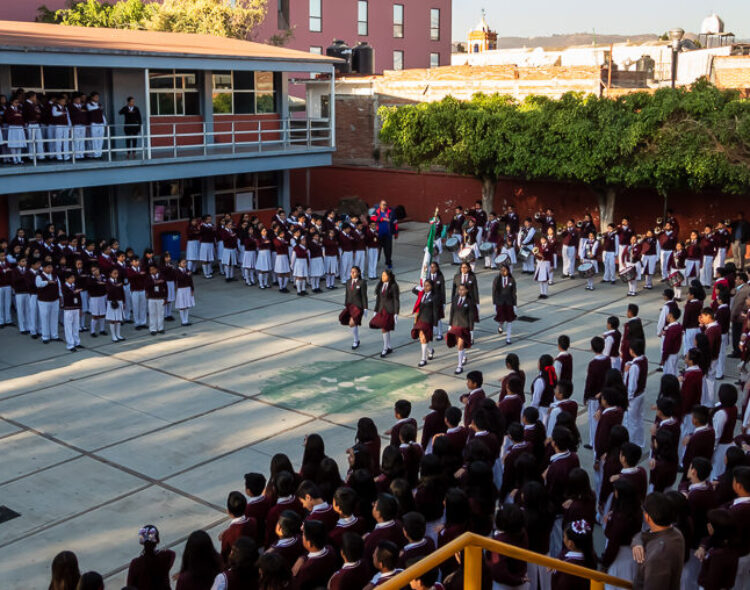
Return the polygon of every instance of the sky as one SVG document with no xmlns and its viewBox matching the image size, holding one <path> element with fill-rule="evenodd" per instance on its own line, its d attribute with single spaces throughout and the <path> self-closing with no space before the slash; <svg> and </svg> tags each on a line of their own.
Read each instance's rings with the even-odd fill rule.
<svg viewBox="0 0 750 590">
<path fill-rule="evenodd" d="M 680 27 L 690 32 L 699 32 L 701 20 L 714 11 L 725 21 L 726 31 L 735 33 L 739 39 L 750 39 L 750 0 L 629 0 L 618 2 L 610 0 L 525 0 L 521 1 L 481 0 L 453 0 L 453 41 L 465 40 L 469 30 L 473 29 L 480 20 L 482 7 L 486 10 L 488 25 L 501 36 L 543 36 L 559 33 L 595 32 L 605 34 L 633 34 L 652 33 L 659 34 L 671 28 Z"/>
</svg>

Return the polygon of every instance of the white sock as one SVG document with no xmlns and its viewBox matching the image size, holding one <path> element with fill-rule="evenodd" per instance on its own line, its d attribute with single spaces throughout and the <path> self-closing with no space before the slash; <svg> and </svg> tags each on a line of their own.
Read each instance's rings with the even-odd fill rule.
<svg viewBox="0 0 750 590">
<path fill-rule="evenodd" d="M 283 289 L 284 287 L 283 282 L 283 278 L 278 276 L 277 281 L 280 289 Z"/>
<path fill-rule="evenodd" d="M 120 339 L 122 338 L 121 333 L 121 324 L 119 323 L 115 323 L 115 329 L 117 338 Z"/>
<path fill-rule="evenodd" d="M 676 287 L 675 290 L 675 297 L 679 299 L 681 299 L 682 294 L 682 290 L 680 287 Z"/>
<path fill-rule="evenodd" d="M 422 357 L 421 360 L 426 362 L 427 358 L 427 352 L 428 344 L 426 343 L 422 343 L 421 346 L 422 353 Z"/>
<path fill-rule="evenodd" d="M 204 276 L 210 276 L 210 265 L 206 264 L 203 264 L 202 267 Z"/>
<path fill-rule="evenodd" d="M 301 281 L 297 280 L 295 280 L 295 287 L 298 294 L 301 293 Z"/>
<path fill-rule="evenodd" d="M 506 322 L 506 340 L 510 340 L 511 339 L 512 331 L 512 322 Z"/>
<path fill-rule="evenodd" d="M 472 329 L 470 332 L 470 338 L 473 343 L 474 340 L 474 332 Z"/>
<path fill-rule="evenodd" d="M 287 288 L 287 287 L 289 283 L 289 279 L 288 277 L 284 277 L 282 278 L 283 284 L 283 288 Z"/>
<path fill-rule="evenodd" d="M 306 283 L 305 279 L 301 279 L 303 280 L 300 280 L 300 283 L 302 291 L 306 291 Z"/>
<path fill-rule="evenodd" d="M 99 321 L 92 318 L 90 324 L 90 332 L 91 334 L 95 334 L 97 331 L 96 327 L 98 322 Z"/>
<path fill-rule="evenodd" d="M 117 337 L 116 328 L 116 324 L 112 323 L 110 323 L 110 331 L 112 338 L 113 342 L 117 342 L 118 338 Z"/>
<path fill-rule="evenodd" d="M 587 285 L 589 288 L 593 288 L 593 279 L 589 278 L 588 280 L 587 278 Z"/>
<path fill-rule="evenodd" d="M 438 327 L 438 337 L 442 337 L 443 333 L 442 326 L 442 321 L 440 320 L 438 320 L 437 329 Z"/>
<path fill-rule="evenodd" d="M 359 342 L 359 326 L 355 325 L 352 329 L 353 337 L 354 342 L 357 343 Z"/>
<path fill-rule="evenodd" d="M 461 367 L 463 363 L 463 360 L 464 354 L 463 350 L 458 350 L 458 366 Z"/>
<path fill-rule="evenodd" d="M 189 313 L 188 309 L 182 309 L 180 310 L 179 310 L 181 321 L 181 323 L 185 324 L 188 323 L 189 319 Z"/>
</svg>

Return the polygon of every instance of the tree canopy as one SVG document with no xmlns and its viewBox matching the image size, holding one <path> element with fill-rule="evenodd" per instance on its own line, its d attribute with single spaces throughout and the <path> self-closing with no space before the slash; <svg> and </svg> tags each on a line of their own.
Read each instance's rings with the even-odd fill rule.
<svg viewBox="0 0 750 590">
<path fill-rule="evenodd" d="M 158 2 L 151 0 L 119 0 L 113 3 L 103 0 L 68 0 L 68 7 L 53 12 L 44 6 L 39 9 L 38 21 L 77 26 L 138 29 L 208 34 L 217 36 L 247 39 L 265 17 L 268 0 L 235 0 L 231 3 L 224 0 L 165 0 Z"/>
<path fill-rule="evenodd" d="M 481 181 L 484 207 L 491 210 L 497 181 L 501 176 L 530 180 L 555 180 L 579 182 L 589 185 L 599 196 L 601 220 L 611 220 L 616 192 L 629 187 L 652 187 L 665 195 L 677 189 L 701 190 L 716 189 L 732 194 L 744 194 L 750 190 L 750 100 L 740 98 L 736 92 L 720 90 L 703 79 L 688 89 L 661 89 L 652 94 L 640 92 L 613 99 L 569 92 L 557 100 L 532 95 L 520 103 L 509 96 L 475 95 L 470 101 L 459 101 L 451 97 L 436 102 L 381 108 L 379 114 L 382 121 L 380 140 L 389 146 L 387 154 L 394 164 L 411 166 L 419 170 L 438 167 L 453 173 L 472 176 Z"/>
</svg>

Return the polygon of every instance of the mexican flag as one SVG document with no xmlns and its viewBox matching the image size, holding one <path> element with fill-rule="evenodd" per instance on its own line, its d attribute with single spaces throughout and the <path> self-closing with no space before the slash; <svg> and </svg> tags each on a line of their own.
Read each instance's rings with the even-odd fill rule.
<svg viewBox="0 0 750 590">
<path fill-rule="evenodd" d="M 435 241 L 439 236 L 436 235 L 437 224 L 439 223 L 438 218 L 438 210 L 436 209 L 434 217 L 429 222 L 430 226 L 427 239 L 427 243 L 424 249 L 424 255 L 419 277 L 418 284 L 415 288 L 418 291 L 417 296 L 417 300 L 414 307 L 413 312 L 417 312 L 424 292 L 423 289 L 424 282 L 429 273 L 431 263 L 435 245 Z"/>
</svg>

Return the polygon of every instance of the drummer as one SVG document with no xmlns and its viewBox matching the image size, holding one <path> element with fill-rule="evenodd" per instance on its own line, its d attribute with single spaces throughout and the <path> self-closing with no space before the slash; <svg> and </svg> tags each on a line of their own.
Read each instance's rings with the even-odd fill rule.
<svg viewBox="0 0 750 590">
<path fill-rule="evenodd" d="M 517 236 L 513 231 L 511 224 L 506 224 L 505 229 L 505 233 L 502 246 L 499 254 L 507 256 L 511 267 L 515 266 L 517 263 L 516 250 Z"/>
<path fill-rule="evenodd" d="M 641 250 L 641 246 L 638 242 L 638 237 L 634 234 L 630 236 L 630 242 L 623 251 L 621 259 L 624 267 L 620 274 L 622 280 L 628 284 L 628 291 L 627 296 L 637 296 L 637 283 L 640 277 Z"/>
<path fill-rule="evenodd" d="M 468 217 L 468 225 L 464 233 L 464 238 L 463 247 L 459 253 L 459 257 L 462 261 L 468 259 L 472 272 L 475 272 L 476 262 L 481 256 L 479 248 L 482 241 L 482 230 L 477 224 L 476 217 Z M 469 256 L 470 251 L 474 256 Z"/>
<path fill-rule="evenodd" d="M 598 272 L 599 241 L 596 239 L 596 235 L 594 231 L 589 231 L 587 238 L 581 242 L 580 246 L 579 257 L 583 262 L 579 267 L 579 271 L 587 280 L 586 290 L 594 291 L 594 277 Z"/>
<path fill-rule="evenodd" d="M 453 259 L 452 262 L 453 265 L 460 265 L 461 261 L 458 255 L 463 237 L 463 228 L 465 221 L 465 217 L 463 213 L 463 207 L 459 205 L 455 209 L 455 214 L 448 227 L 448 232 L 450 235 L 458 240 L 458 245 L 452 252 Z"/>
<path fill-rule="evenodd" d="M 494 211 L 490 211 L 484 230 L 484 241 L 480 249 L 484 248 L 483 254 L 484 258 L 485 268 L 497 269 L 495 259 L 498 253 L 498 244 L 500 240 L 500 223 Z"/>
<path fill-rule="evenodd" d="M 532 225 L 532 219 L 528 217 L 524 220 L 522 228 L 520 228 L 517 240 L 517 244 L 520 250 L 524 248 L 528 255 L 525 256 L 521 255 L 522 261 L 522 272 L 525 274 L 534 274 L 535 268 L 535 257 L 530 253 L 534 246 L 535 230 Z"/>
<path fill-rule="evenodd" d="M 682 289 L 687 283 L 687 273 L 686 269 L 687 253 L 682 242 L 676 242 L 674 250 L 668 258 L 666 271 L 668 276 L 668 282 L 675 292 L 675 300 L 679 302 L 682 298 Z M 695 276 L 697 279 L 697 270 Z"/>
</svg>

